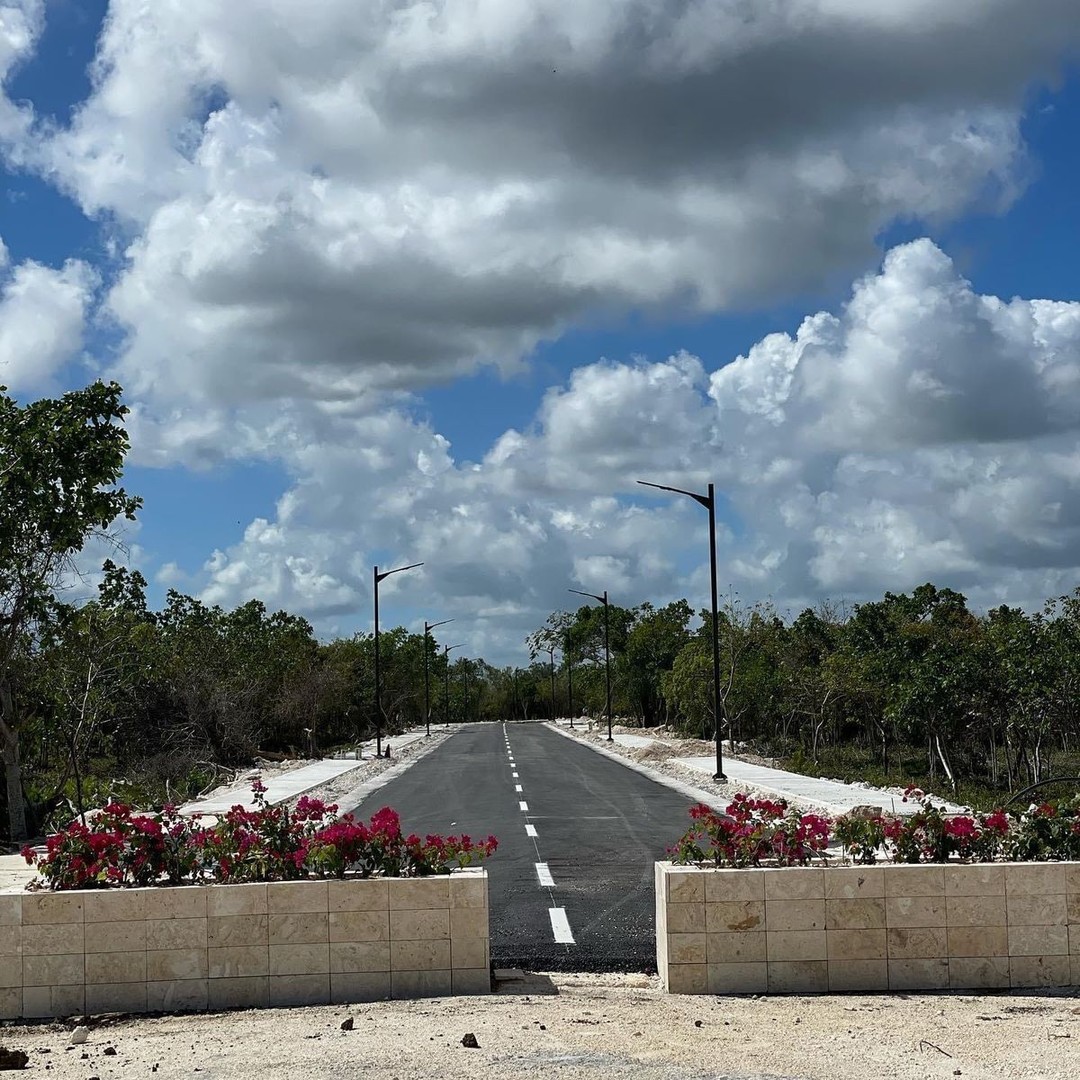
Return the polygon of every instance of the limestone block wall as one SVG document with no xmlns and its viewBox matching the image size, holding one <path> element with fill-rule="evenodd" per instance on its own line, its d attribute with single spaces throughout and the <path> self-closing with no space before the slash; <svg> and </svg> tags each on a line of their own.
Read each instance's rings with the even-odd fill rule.
<svg viewBox="0 0 1080 1080">
<path fill-rule="evenodd" d="M 656 863 L 657 962 L 660 975 L 668 992 L 694 994 L 967 989 L 1080 985 L 1080 863 L 959 864 L 728 870 L 704 869 Z"/>
<path fill-rule="evenodd" d="M 170 1011 L 348 1002 L 490 992 L 487 874 L 482 870 L 464 870 L 446 877 L 298 882 L 55 893 L 16 891 L 0 892 L 0 1018 L 37 1018 L 112 1011 Z"/>
</svg>

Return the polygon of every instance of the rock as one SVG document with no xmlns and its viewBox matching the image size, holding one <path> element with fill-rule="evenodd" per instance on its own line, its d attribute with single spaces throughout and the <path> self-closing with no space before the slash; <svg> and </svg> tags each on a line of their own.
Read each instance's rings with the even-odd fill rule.
<svg viewBox="0 0 1080 1080">
<path fill-rule="evenodd" d="M 884 812 L 883 807 L 866 804 L 862 804 L 852 808 L 848 813 L 848 817 L 863 818 L 869 819 L 883 816 Z"/>
<path fill-rule="evenodd" d="M 29 1060 L 28 1054 L 24 1051 L 17 1049 L 8 1049 L 0 1046 L 0 1070 L 13 1070 L 25 1068 L 28 1064 Z"/>
<path fill-rule="evenodd" d="M 476 1034 L 470 1032 L 464 1035 L 461 1040 L 461 1046 L 468 1048 L 479 1048 L 479 1044 L 475 1035 Z"/>
<path fill-rule="evenodd" d="M 114 1056 L 118 1053 L 114 1046 L 106 1046 L 103 1051 L 104 1056 Z"/>
<path fill-rule="evenodd" d="M 80 1025 L 75 1027 L 71 1033 L 69 1041 L 70 1045 L 81 1045 L 87 1041 L 89 1030 L 86 1026 Z"/>
<path fill-rule="evenodd" d="M 354 1028 L 354 1020 L 351 1016 L 341 1022 L 340 1026 L 340 1030 L 345 1031 L 352 1031 Z"/>
</svg>

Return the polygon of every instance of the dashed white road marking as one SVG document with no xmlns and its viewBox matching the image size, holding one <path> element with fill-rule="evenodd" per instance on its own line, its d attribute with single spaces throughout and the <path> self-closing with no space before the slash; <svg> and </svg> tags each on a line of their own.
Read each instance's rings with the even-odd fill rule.
<svg viewBox="0 0 1080 1080">
<path fill-rule="evenodd" d="M 523 812 L 528 812 L 528 806 L 527 802 L 523 801 L 519 801 L 519 810 Z"/>
<path fill-rule="evenodd" d="M 526 824 L 525 828 L 526 830 L 527 836 L 534 838 L 538 836 L 537 830 L 535 826 L 531 824 Z"/>
<path fill-rule="evenodd" d="M 515 780 L 519 778 L 519 774 L 515 771 L 513 773 L 512 771 L 512 776 Z"/>
<path fill-rule="evenodd" d="M 521 784 L 516 784 L 515 787 L 515 792 L 517 793 L 521 793 L 523 789 Z"/>
<path fill-rule="evenodd" d="M 575 940 L 571 931 L 564 908 L 551 908 L 549 912 L 554 938 L 557 943 L 575 944 Z"/>
<path fill-rule="evenodd" d="M 548 864 L 540 862 L 535 864 L 536 871 L 539 879 L 539 884 L 544 887 L 554 887 L 555 883 L 549 869 Z"/>
</svg>

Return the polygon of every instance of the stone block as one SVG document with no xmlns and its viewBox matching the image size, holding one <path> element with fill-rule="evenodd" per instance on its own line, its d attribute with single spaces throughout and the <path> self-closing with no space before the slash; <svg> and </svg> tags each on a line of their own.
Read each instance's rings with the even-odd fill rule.
<svg viewBox="0 0 1080 1080">
<path fill-rule="evenodd" d="M 88 1013 L 105 1013 L 109 1012 L 128 1013 L 141 1013 L 147 1011 L 147 990 L 145 981 L 135 982 L 105 983 L 88 984 L 85 988 L 85 1008 Z"/>
<path fill-rule="evenodd" d="M 765 908 L 766 928 L 770 933 L 774 931 L 824 930 L 826 925 L 825 916 L 825 899 L 809 900 L 786 900 L 766 901 Z"/>
<path fill-rule="evenodd" d="M 1001 864 L 965 864 L 944 866 L 945 896 L 1003 896 L 1005 892 L 1005 866 Z"/>
<path fill-rule="evenodd" d="M 268 884 L 267 897 L 268 912 L 271 916 L 284 914 L 327 913 L 329 909 L 328 892 L 328 881 L 303 881 L 301 882 L 279 882 Z"/>
<path fill-rule="evenodd" d="M 670 868 L 665 875 L 667 903 L 703 903 L 706 899 L 706 871 L 697 868 L 687 867 Z"/>
<path fill-rule="evenodd" d="M 943 895 L 933 895 L 891 896 L 886 898 L 886 923 L 888 928 L 943 927 L 947 925 L 946 899 Z M 1004 906 L 1002 901 L 1002 917 L 999 921 L 1004 923 Z M 890 878 L 886 875 L 886 888 Z"/>
<path fill-rule="evenodd" d="M 146 918 L 146 899 L 149 889 L 117 889 L 110 891 L 88 891 L 84 897 L 84 922 L 89 923 L 116 922 L 131 922 L 140 921 Z"/>
<path fill-rule="evenodd" d="M 421 969 L 417 970 L 395 969 L 390 973 L 392 998 L 401 1000 L 427 997 L 448 996 L 452 993 L 452 977 L 450 969 Z"/>
<path fill-rule="evenodd" d="M 949 961 L 945 956 L 940 958 L 906 959 L 888 959 L 889 989 L 893 991 L 902 990 L 924 990 L 947 989 L 949 984 Z"/>
<path fill-rule="evenodd" d="M 22 923 L 24 927 L 43 925 L 82 924 L 84 920 L 84 892 L 60 893 L 39 892 L 23 894 L 22 899 Z"/>
<path fill-rule="evenodd" d="M 269 915 L 269 942 L 270 946 L 294 944 L 325 944 L 329 941 L 328 914 L 324 912 L 316 912 Z"/>
<path fill-rule="evenodd" d="M 450 909 L 450 929 L 451 937 L 455 940 L 462 938 L 482 938 L 487 939 L 489 935 L 489 927 L 488 914 L 486 910 L 460 909 Z"/>
<path fill-rule="evenodd" d="M 24 955 L 22 959 L 23 987 L 33 987 L 75 985 L 83 986 L 84 981 L 84 956 L 81 951 L 76 954 L 61 954 L 30 956 Z"/>
<path fill-rule="evenodd" d="M 888 991 L 888 965 L 886 959 L 848 959 L 846 960 L 830 960 L 828 964 L 829 992 L 863 992 L 870 993 Z"/>
<path fill-rule="evenodd" d="M 1072 862 L 1065 865 L 1066 892 L 1073 894 L 1080 894 L 1080 862 Z"/>
<path fill-rule="evenodd" d="M 208 979 L 153 981 L 147 983 L 147 1010 L 153 1012 L 192 1011 L 203 1011 L 209 1007 Z"/>
<path fill-rule="evenodd" d="M 451 960 L 453 969 L 465 969 L 488 968 L 490 961 L 488 939 L 474 938 L 451 940 Z"/>
<path fill-rule="evenodd" d="M 347 973 L 390 972 L 390 946 L 388 941 L 383 942 L 360 942 L 330 943 L 329 948 L 330 970 L 332 974 Z"/>
<path fill-rule="evenodd" d="M 949 958 L 1007 957 L 1009 953 L 1008 932 L 1006 926 L 956 927 L 950 926 L 947 931 L 948 951 Z"/>
<path fill-rule="evenodd" d="M 0 957 L 20 956 L 22 951 L 22 925 L 6 925 L 0 924 Z"/>
<path fill-rule="evenodd" d="M 1005 911 L 1005 898 L 1003 894 L 999 896 L 949 896 L 945 903 L 948 914 L 947 927 L 1003 927 L 1007 918 Z"/>
<path fill-rule="evenodd" d="M 785 931 L 768 931 L 766 935 L 766 944 L 767 956 L 770 966 L 776 961 L 823 961 L 827 959 L 826 932 L 821 930 Z"/>
<path fill-rule="evenodd" d="M 706 964 L 706 934 L 702 933 L 678 934 L 667 933 L 666 937 L 667 941 L 667 955 L 669 964 Z"/>
<path fill-rule="evenodd" d="M 944 897 L 944 866 L 904 865 L 889 865 L 884 867 L 885 893 L 886 898 L 899 897 Z"/>
<path fill-rule="evenodd" d="M 449 876 L 439 876 L 435 878 L 389 879 L 389 907 L 391 911 L 417 909 L 449 908 Z"/>
<path fill-rule="evenodd" d="M 267 885 L 263 883 L 255 884 L 216 885 L 207 890 L 207 917 L 264 915 L 268 915 Z"/>
<path fill-rule="evenodd" d="M 146 951 L 130 952 L 90 953 L 85 955 L 85 981 L 88 985 L 97 984 L 145 983 L 147 976 Z"/>
<path fill-rule="evenodd" d="M 721 962 L 708 965 L 706 975 L 706 986 L 704 992 L 711 994 L 737 994 L 766 993 L 768 989 L 768 965 L 764 962 Z"/>
<path fill-rule="evenodd" d="M 1071 955 L 1080 955 L 1080 925 L 1072 925 L 1068 927 L 1069 937 L 1069 950 Z"/>
<path fill-rule="evenodd" d="M 79 922 L 36 925 L 30 925 L 22 927 L 22 955 L 27 956 L 42 956 L 80 953 L 84 952 L 84 924 Z"/>
<path fill-rule="evenodd" d="M 269 915 L 256 915 L 212 916 L 206 920 L 207 930 L 207 944 L 209 948 L 267 945 L 269 940 L 268 935 Z"/>
<path fill-rule="evenodd" d="M 764 886 L 765 880 L 760 870 L 733 870 L 712 870 L 704 874 L 706 902 L 711 904 L 753 901 L 762 902 L 765 898 Z"/>
<path fill-rule="evenodd" d="M 86 1012 L 85 987 L 80 983 L 76 985 L 31 986 L 23 987 L 23 1015 L 28 1018 L 83 1016 Z"/>
<path fill-rule="evenodd" d="M 1016 863 L 1002 865 L 1006 878 L 1006 886 L 1009 896 L 1037 896 L 1051 894 L 1064 894 L 1067 890 L 1067 881 L 1066 864 L 1058 863 Z"/>
<path fill-rule="evenodd" d="M 825 905 L 826 930 L 849 930 L 882 929 L 886 927 L 886 902 L 884 898 L 867 897 L 852 899 L 827 899 Z"/>
<path fill-rule="evenodd" d="M 949 961 L 949 984 L 951 989 L 995 989 L 1010 987 L 1010 962 L 1008 956 L 971 956 L 969 957 L 952 957 Z"/>
<path fill-rule="evenodd" d="M 330 912 L 389 910 L 389 883 L 387 879 L 347 879 L 328 882 L 328 903 Z"/>
<path fill-rule="evenodd" d="M 706 929 L 706 905 L 702 903 L 668 903 L 667 908 L 667 928 L 669 933 L 704 933 Z"/>
<path fill-rule="evenodd" d="M 1010 985 L 1014 988 L 1029 988 L 1067 986 L 1072 984 L 1072 974 L 1069 956 L 1047 955 L 1045 956 L 1010 956 Z"/>
<path fill-rule="evenodd" d="M 255 977 L 231 977 L 210 979 L 208 983 L 208 1008 L 213 1009 L 242 1008 L 262 1008 L 268 1006 L 268 977 L 264 975 Z"/>
<path fill-rule="evenodd" d="M 47 986 L 40 987 L 23 987 L 22 996 L 23 1009 L 22 1016 L 28 1019 L 38 1019 L 53 1016 L 51 987 Z"/>
<path fill-rule="evenodd" d="M 269 946 L 269 975 L 275 976 L 329 974 L 329 944 L 324 942 L 320 944 L 286 944 Z"/>
<path fill-rule="evenodd" d="M 1067 920 L 1069 924 L 1080 924 L 1080 893 L 1067 893 L 1066 899 Z"/>
<path fill-rule="evenodd" d="M 0 986 L 0 1020 L 19 1019 L 23 1014 L 23 994 L 22 987 L 6 987 Z"/>
<path fill-rule="evenodd" d="M 285 1007 L 298 1007 L 330 1003 L 330 976 L 327 972 L 320 974 L 294 974 L 277 976 L 271 975 L 268 980 L 268 1002 L 270 1006 Z"/>
<path fill-rule="evenodd" d="M 766 934 L 759 932 L 733 932 L 733 933 L 706 934 L 706 962 L 712 965 L 737 963 L 762 962 L 767 960 Z"/>
<path fill-rule="evenodd" d="M 149 981 L 167 981 L 206 978 L 208 974 L 207 950 L 203 948 L 188 949 L 148 950 L 146 955 L 147 977 Z"/>
<path fill-rule="evenodd" d="M 328 941 L 333 942 L 344 942 L 389 941 L 389 912 L 385 910 L 361 910 L 353 911 L 330 912 L 328 923 Z"/>
<path fill-rule="evenodd" d="M 703 964 L 695 964 L 681 965 L 669 964 L 668 968 L 666 988 L 669 993 L 678 994 L 703 994 L 708 992 L 707 966 Z"/>
<path fill-rule="evenodd" d="M 414 971 L 451 970 L 451 955 L 450 940 L 408 940 L 391 942 L 391 971 Z"/>
<path fill-rule="evenodd" d="M 227 886 L 215 886 L 211 888 L 198 886 L 178 886 L 149 891 L 145 901 L 146 917 L 148 921 L 179 919 L 205 919 L 208 911 L 207 896 L 218 889 L 231 888 Z"/>
<path fill-rule="evenodd" d="M 98 953 L 146 951 L 147 943 L 147 934 L 148 924 L 144 921 L 128 921 L 124 922 L 112 922 L 86 923 L 84 929 L 84 950 L 87 954 Z M 150 924 L 156 926 L 162 924 Z"/>
<path fill-rule="evenodd" d="M 757 900 L 746 901 L 721 901 L 705 905 L 705 924 L 703 928 L 708 933 L 740 932 L 762 932 L 766 929 L 765 916 L 765 902 Z M 669 933 L 673 929 L 669 921 Z"/>
<path fill-rule="evenodd" d="M 260 946 L 234 946 L 218 948 L 209 948 L 206 952 L 209 979 L 214 979 L 262 977 L 269 974 L 269 948 L 265 945 Z"/>
<path fill-rule="evenodd" d="M 884 869 L 879 867 L 831 867 L 825 875 L 825 900 L 852 900 L 870 898 L 884 898 Z"/>
<path fill-rule="evenodd" d="M 488 906 L 488 891 L 486 875 L 470 875 L 452 874 L 450 878 L 450 908 L 455 909 L 486 910 Z"/>
<path fill-rule="evenodd" d="M 491 990 L 491 973 L 489 967 L 479 968 L 453 968 L 451 982 L 453 995 L 474 995 L 489 994 Z"/>
<path fill-rule="evenodd" d="M 812 868 L 783 868 L 760 871 L 764 877 L 764 889 L 766 901 L 787 901 L 824 900 L 826 871 L 818 866 Z"/>
<path fill-rule="evenodd" d="M 331 1000 L 332 1004 L 359 1003 L 386 1000 L 391 997 L 390 971 L 386 971 L 376 973 L 336 973 L 331 975 Z"/>
<path fill-rule="evenodd" d="M 23 921 L 22 916 L 22 894 L 0 894 L 0 927 L 15 926 L 21 926 Z"/>
<path fill-rule="evenodd" d="M 204 918 L 181 918 L 147 921 L 144 930 L 146 948 L 152 950 L 205 949 L 208 944 L 208 919 Z"/>
<path fill-rule="evenodd" d="M 948 956 L 947 931 L 945 927 L 892 928 L 887 930 L 887 947 L 889 959 L 921 959 L 942 958 Z"/>
<path fill-rule="evenodd" d="M 824 993 L 828 991 L 828 963 L 824 960 L 774 961 L 770 960 L 767 967 L 769 993 Z"/>
<path fill-rule="evenodd" d="M 450 935 L 449 909 L 407 909 L 390 911 L 390 937 L 392 941 L 427 940 L 449 939 Z"/>
<path fill-rule="evenodd" d="M 1008 953 L 1013 958 L 1022 957 L 1064 955 L 1069 955 L 1069 943 L 1068 928 L 1064 926 L 1010 926 L 1008 928 Z"/>
<path fill-rule="evenodd" d="M 885 960 L 887 956 L 886 930 L 882 929 L 838 929 L 827 931 L 827 959 L 831 961 Z"/>
<path fill-rule="evenodd" d="M 1009 925 L 1046 926 L 1063 926 L 1068 924 L 1068 913 L 1065 893 L 1038 895 L 1015 894 L 1010 893 L 1006 899 L 1007 919 Z"/>
</svg>

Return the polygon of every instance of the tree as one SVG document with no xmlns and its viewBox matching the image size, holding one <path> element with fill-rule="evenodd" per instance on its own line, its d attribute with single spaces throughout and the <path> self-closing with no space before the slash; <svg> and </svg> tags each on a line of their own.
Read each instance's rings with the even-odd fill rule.
<svg viewBox="0 0 1080 1080">
<path fill-rule="evenodd" d="M 19 746 L 21 708 L 18 688 L 12 677 L 17 656 L 34 624 L 50 619 L 57 587 L 92 534 L 105 532 L 118 517 L 133 519 L 142 502 L 117 486 L 130 440 L 120 422 L 129 410 L 121 402 L 122 391 L 118 384 L 97 382 L 87 388 L 22 406 L 0 389 L 0 587 L 0 752 L 3 758 L 10 838 L 18 841 L 27 835 Z"/>
</svg>

